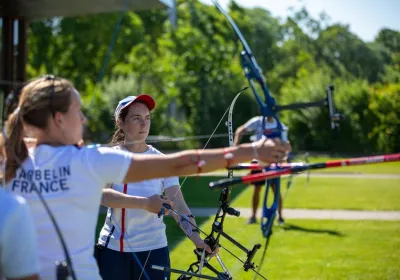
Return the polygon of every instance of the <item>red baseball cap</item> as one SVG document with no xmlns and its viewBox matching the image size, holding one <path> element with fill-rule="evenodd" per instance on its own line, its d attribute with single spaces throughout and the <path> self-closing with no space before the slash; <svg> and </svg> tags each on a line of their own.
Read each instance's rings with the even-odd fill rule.
<svg viewBox="0 0 400 280">
<path fill-rule="evenodd" d="M 119 102 L 115 110 L 114 117 L 115 115 L 115 120 L 117 120 L 122 110 L 132 104 L 133 102 L 140 101 L 144 102 L 147 106 L 149 110 L 150 111 L 154 109 L 156 104 L 154 100 L 150 95 L 145 94 L 141 94 L 137 96 L 129 96 L 119 101 Z"/>
</svg>

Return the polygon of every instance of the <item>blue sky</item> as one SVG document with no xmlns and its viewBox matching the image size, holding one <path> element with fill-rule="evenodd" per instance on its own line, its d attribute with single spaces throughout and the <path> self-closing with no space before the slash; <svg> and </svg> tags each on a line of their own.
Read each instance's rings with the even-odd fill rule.
<svg viewBox="0 0 400 280">
<path fill-rule="evenodd" d="M 349 24 L 350 30 L 364 41 L 372 41 L 375 37 L 381 28 L 386 27 L 400 31 L 400 0 L 236 0 L 236 2 L 245 7 L 262 7 L 269 10 L 273 16 L 284 18 L 289 14 L 288 8 L 292 6 L 296 8 L 300 7 L 304 5 L 312 16 L 316 19 L 323 10 L 331 17 L 331 23 L 339 22 L 345 24 Z M 219 0 L 219 3 L 225 7 L 227 6 L 230 0 Z M 211 0 L 200 0 L 207 4 L 211 4 Z"/>
</svg>

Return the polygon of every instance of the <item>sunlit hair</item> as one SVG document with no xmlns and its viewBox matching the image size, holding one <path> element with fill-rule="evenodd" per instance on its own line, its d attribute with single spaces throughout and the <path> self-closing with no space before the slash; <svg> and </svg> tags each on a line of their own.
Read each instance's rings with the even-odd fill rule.
<svg viewBox="0 0 400 280">
<path fill-rule="evenodd" d="M 51 76 L 46 76 L 33 80 L 22 88 L 17 108 L 14 112 L 10 114 L 6 122 L 6 126 L 7 142 L 3 140 L 0 144 L 3 151 L 5 150 L 7 162 L 5 176 L 7 182 L 15 177 L 16 171 L 28 156 L 28 151 L 24 141 L 24 133 L 23 124 L 28 125 L 42 129 L 46 129 L 50 118 L 57 112 L 66 113 L 72 101 L 71 97 L 74 87 L 68 80 Z"/>
</svg>

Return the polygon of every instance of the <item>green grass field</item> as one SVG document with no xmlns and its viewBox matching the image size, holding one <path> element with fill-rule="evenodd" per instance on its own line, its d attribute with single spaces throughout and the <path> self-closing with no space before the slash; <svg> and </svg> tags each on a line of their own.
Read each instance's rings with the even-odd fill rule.
<svg viewBox="0 0 400 280">
<path fill-rule="evenodd" d="M 330 209 L 373 210 L 400 210 L 400 179 L 364 179 L 358 178 L 354 179 L 332 178 L 311 178 L 309 184 L 306 183 L 306 178 L 302 177 L 298 177 L 293 181 L 292 185 L 287 194 L 287 180 L 283 181 L 282 188 L 282 195 L 286 197 L 284 204 L 286 208 Z M 244 188 L 244 191 L 234 200 L 233 205 L 237 207 L 250 207 L 251 196 L 253 192 L 252 188 Z"/>
<path fill-rule="evenodd" d="M 364 221 L 329 221 L 293 220 L 285 227 L 275 227 L 274 231 L 261 272 L 265 276 L 269 279 L 392 279 L 400 279 L 400 263 L 399 259 L 400 243 L 400 222 Z M 225 223 L 226 231 L 249 248 L 259 242 L 264 246 L 265 239 L 261 237 L 259 225 L 244 226 L 245 220 L 240 218 L 236 219 L 231 218 Z M 172 267 L 182 269 L 187 269 L 189 264 L 196 259 L 192 252 L 193 247 L 189 240 L 185 239 L 171 251 Z M 253 279 L 253 272 L 243 272 L 241 263 L 221 249 L 221 257 L 230 271 L 234 275 L 234 279 Z M 230 244 L 227 240 L 221 239 L 221 244 L 231 250 L 244 260 L 245 254 Z M 254 259 L 255 263 L 259 263 L 263 247 Z M 204 228 L 210 228 L 210 220 L 203 225 Z M 215 266 L 219 268 L 218 263 L 214 262 Z M 171 278 L 176 279 L 177 275 Z"/>
<path fill-rule="evenodd" d="M 400 279 L 400 262 L 399 258 L 400 246 L 400 222 L 368 221 L 336 221 L 314 220 L 291 220 L 283 227 L 275 226 L 273 235 L 260 273 L 269 279 L 387 279 Z M 171 253 L 172 267 L 186 270 L 196 258 L 192 252 L 194 248 L 190 240 L 186 239 L 171 218 L 166 218 L 167 232 Z M 225 231 L 249 249 L 255 244 L 259 243 L 264 246 L 265 239 L 261 235 L 259 225 L 245 225 L 245 219 L 239 218 L 231 218 L 225 222 Z M 244 272 L 241 263 L 227 253 L 221 248 L 220 256 L 229 270 L 236 277 L 233 279 L 252 279 L 254 272 Z M 220 243 L 242 259 L 245 259 L 245 254 L 222 238 Z M 196 218 L 202 229 L 210 229 L 212 218 Z M 263 246 L 255 257 L 254 262 L 259 265 Z M 203 269 L 206 274 L 211 275 L 207 269 Z M 214 260 L 212 264 L 220 268 Z M 176 279 L 178 275 L 173 275 L 171 279 Z"/>
<path fill-rule="evenodd" d="M 305 177 L 295 177 L 293 181 L 292 186 L 286 196 L 285 207 L 290 208 L 331 209 L 383 210 L 400 210 L 400 179 L 390 179 L 338 178 L 330 178 L 312 177 L 312 174 L 308 186 Z M 219 195 L 219 191 L 215 191 L 209 190 L 208 183 L 225 177 L 219 177 L 203 176 L 201 177 L 189 177 L 186 181 L 182 188 L 187 203 L 192 207 L 216 207 Z M 233 188 L 232 195 L 233 205 L 237 207 L 250 207 L 250 204 L 253 188 L 243 185 L 238 185 Z M 282 194 L 285 195 L 287 188 L 287 178 L 282 181 Z"/>
</svg>

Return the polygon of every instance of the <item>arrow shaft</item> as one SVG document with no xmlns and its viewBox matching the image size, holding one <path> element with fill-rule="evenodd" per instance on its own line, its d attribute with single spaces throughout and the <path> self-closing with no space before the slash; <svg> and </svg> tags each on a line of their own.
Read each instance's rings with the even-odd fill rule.
<svg viewBox="0 0 400 280">
<path fill-rule="evenodd" d="M 210 182 L 210 188 L 222 187 L 228 185 L 241 183 L 248 184 L 259 181 L 276 178 L 286 175 L 302 172 L 308 170 L 312 170 L 328 168 L 371 164 L 378 163 L 382 163 L 400 161 L 400 153 L 392 154 L 373 156 L 347 159 L 330 161 L 325 162 L 287 168 L 282 170 L 274 170 L 252 175 L 247 175 L 242 177 L 229 179 L 223 179 L 216 182 Z"/>
</svg>

